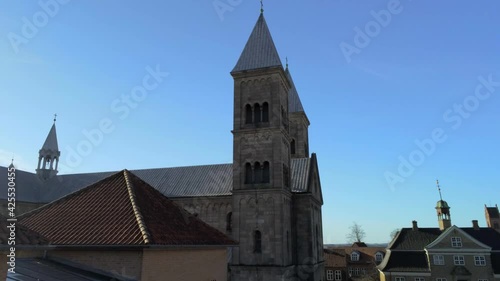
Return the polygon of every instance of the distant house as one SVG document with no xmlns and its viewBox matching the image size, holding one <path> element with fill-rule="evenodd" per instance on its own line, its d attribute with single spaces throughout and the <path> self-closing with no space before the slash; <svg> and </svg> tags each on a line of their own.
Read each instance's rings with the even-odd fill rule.
<svg viewBox="0 0 500 281">
<path fill-rule="evenodd" d="M 439 227 L 420 228 L 415 220 L 411 228 L 402 228 L 387 248 L 387 253 L 383 261 L 378 267 L 381 281 L 487 281 L 500 280 L 500 233 L 492 228 L 479 227 L 477 220 L 473 221 L 472 227 L 459 227 L 451 225 L 450 206 L 441 199 L 436 206 Z"/>
<path fill-rule="evenodd" d="M 324 253 L 325 261 L 325 272 L 326 280 L 378 280 L 379 276 L 377 265 L 381 263 L 385 254 L 385 248 L 381 247 L 370 247 L 362 242 L 356 242 L 350 247 L 342 247 L 325 249 Z"/>
<path fill-rule="evenodd" d="M 18 221 L 30 229 L 51 241 L 51 248 L 41 257 L 45 263 L 55 263 L 105 276 L 110 276 L 118 280 L 227 280 L 227 270 L 228 248 L 237 244 L 224 234 L 184 210 L 155 189 L 127 170 L 123 170 L 96 183 L 19 217 Z M 36 262 L 24 261 L 24 266 L 36 266 Z M 74 280 L 62 278 L 49 280 Z M 99 279 L 73 279 L 77 280 L 101 280 Z"/>
<path fill-rule="evenodd" d="M 347 279 L 347 262 L 346 257 L 345 250 L 340 248 L 338 249 L 333 248 L 331 249 L 324 249 L 325 269 L 325 274 L 326 280 L 334 280 L 341 281 L 339 280 L 346 281 Z"/>
</svg>

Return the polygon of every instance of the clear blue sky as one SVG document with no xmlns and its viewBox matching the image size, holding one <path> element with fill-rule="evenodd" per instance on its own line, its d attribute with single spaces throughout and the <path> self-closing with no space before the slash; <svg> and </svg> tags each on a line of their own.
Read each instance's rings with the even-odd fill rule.
<svg viewBox="0 0 500 281">
<path fill-rule="evenodd" d="M 437 226 L 434 205 L 439 198 L 435 184 L 436 177 L 441 181 L 444 198 L 450 204 L 453 224 L 468 227 L 475 218 L 484 226 L 484 204 L 499 204 L 500 170 L 500 116 L 499 3 L 495 1 L 401 1 L 398 5 L 387 0 L 365 1 L 265 1 L 265 15 L 282 61 L 288 56 L 292 74 L 310 121 L 310 150 L 318 154 L 324 199 L 323 215 L 325 243 L 343 243 L 350 224 L 356 221 L 366 230 L 368 242 L 387 242 L 392 229 L 411 226 L 411 220 L 418 220 L 420 226 Z M 232 162 L 232 139 L 233 85 L 230 74 L 259 15 L 258 0 L 218 1 L 220 9 L 229 8 L 226 12 L 217 12 L 212 1 L 73 1 L 43 9 L 37 1 L 3 1 L 0 6 L 0 93 L 2 100 L 0 139 L 0 165 L 8 165 L 13 154 L 20 168 L 34 172 L 38 152 L 51 126 L 54 112 L 58 114 L 57 128 L 62 164 L 68 164 L 68 155 L 86 138 L 81 131 L 99 128 L 100 120 L 109 120 L 113 129 L 77 164 L 62 170 L 73 173 L 223 163 Z M 124 109 L 120 98 L 140 86 L 149 66 L 154 69 L 158 64 L 160 71 L 170 73 L 143 100 Z M 414 141 L 432 138 L 436 148 L 424 152 Z M 414 171 L 397 171 L 402 159 L 414 162 Z M 386 180 L 387 172 L 401 178 L 391 186 Z M 340 46 L 348 46 L 353 53 L 347 59 Z M 357 35 L 357 28 L 365 31 L 372 35 Z M 493 81 L 480 83 L 479 76 Z M 372 22 L 377 16 L 381 24 Z"/>
</svg>

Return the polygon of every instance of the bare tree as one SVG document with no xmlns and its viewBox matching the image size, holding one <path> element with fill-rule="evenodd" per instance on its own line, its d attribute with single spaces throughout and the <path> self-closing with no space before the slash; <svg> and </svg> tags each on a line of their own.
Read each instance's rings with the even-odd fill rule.
<svg viewBox="0 0 500 281">
<path fill-rule="evenodd" d="M 347 240 L 351 243 L 356 242 L 362 242 L 364 239 L 366 235 L 365 232 L 360 225 L 355 222 L 353 222 L 353 225 L 349 227 L 350 231 L 346 236 Z"/>
</svg>

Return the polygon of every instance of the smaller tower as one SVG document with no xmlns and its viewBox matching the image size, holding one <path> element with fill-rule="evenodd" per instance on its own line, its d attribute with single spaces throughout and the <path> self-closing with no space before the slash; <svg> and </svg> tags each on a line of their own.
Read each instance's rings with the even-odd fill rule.
<svg viewBox="0 0 500 281">
<path fill-rule="evenodd" d="M 435 208 L 437 212 L 439 226 L 440 230 L 444 230 L 450 227 L 451 227 L 451 223 L 450 208 L 447 202 L 442 199 L 441 189 L 440 188 L 439 182 L 437 179 L 437 185 L 440 197 L 440 199 L 437 203 L 436 207 Z"/>
<path fill-rule="evenodd" d="M 487 207 L 487 205 L 485 205 L 485 211 L 486 221 L 489 228 L 492 228 L 500 232 L 500 213 L 497 205 L 494 206 L 496 207 Z"/>
<path fill-rule="evenodd" d="M 42 180 L 46 180 L 54 176 L 58 173 L 58 167 L 60 152 L 58 146 L 55 123 L 57 115 L 55 113 L 54 118 L 54 122 L 44 143 L 42 147 L 39 151 L 39 156 L 38 163 L 36 171 L 37 176 Z"/>
</svg>

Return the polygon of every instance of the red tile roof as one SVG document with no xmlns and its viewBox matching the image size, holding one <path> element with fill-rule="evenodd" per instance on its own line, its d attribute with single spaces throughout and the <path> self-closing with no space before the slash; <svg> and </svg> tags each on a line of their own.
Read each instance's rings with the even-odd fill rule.
<svg viewBox="0 0 500 281">
<path fill-rule="evenodd" d="M 325 265 L 327 267 L 347 267 L 346 254 L 344 249 L 337 249 L 331 248 L 329 249 L 324 249 L 324 253 Z"/>
<path fill-rule="evenodd" d="M 91 245 L 95 246 L 102 245 L 230 245 L 237 244 L 225 235 L 188 213 L 158 191 L 127 170 L 123 170 L 96 183 L 19 217 L 20 222 L 50 239 L 53 245 Z"/>
<path fill-rule="evenodd" d="M 38 233 L 24 226 L 18 222 L 15 222 L 15 241 L 16 245 L 49 245 L 49 240 Z M 12 223 L 6 220 L 8 219 L 0 214 L 0 245 L 4 246 L 8 245 L 10 234 L 10 229 L 6 227 Z"/>
</svg>

